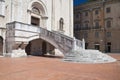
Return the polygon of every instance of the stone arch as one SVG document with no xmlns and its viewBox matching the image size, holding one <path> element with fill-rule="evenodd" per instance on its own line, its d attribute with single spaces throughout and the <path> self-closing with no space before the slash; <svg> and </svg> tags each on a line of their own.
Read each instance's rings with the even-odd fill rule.
<svg viewBox="0 0 120 80">
<path fill-rule="evenodd" d="M 34 55 L 37 56 L 35 55 L 39 56 L 37 55 L 43 56 L 48 53 L 53 54 L 54 54 L 53 51 L 54 53 L 55 46 L 49 42 L 46 41 L 40 38 L 35 38 L 37 39 L 34 39 L 28 42 L 30 43 L 26 46 L 25 50 L 28 56 L 29 55 Z"/>
<path fill-rule="evenodd" d="M 31 5 L 31 11 L 33 8 L 37 8 L 40 12 L 41 17 L 42 16 L 46 15 L 45 9 L 44 9 L 43 5 L 39 4 L 41 3 L 35 2 Z"/>
<path fill-rule="evenodd" d="M 44 3 L 45 2 L 43 2 L 40 0 L 32 0 L 28 6 L 28 10 L 32 10 L 32 6 L 34 3 L 41 4 L 38 6 L 42 6 L 41 7 L 44 11 L 44 16 L 47 16 L 48 12 L 47 13 L 47 8 Z"/>
<path fill-rule="evenodd" d="M 30 17 L 30 23 L 33 25 L 40 26 L 44 28 L 46 27 L 47 23 L 47 18 L 48 20 L 47 13 L 47 9 L 44 3 L 45 2 L 43 2 L 40 0 L 35 0 L 31 1 L 28 7 L 28 11 L 29 9 L 31 13 L 30 14 L 31 19 Z"/>
<path fill-rule="evenodd" d="M 58 44 L 47 37 L 45 37 L 41 35 L 42 36 L 37 35 L 33 37 L 28 39 L 28 43 L 33 40 L 39 39 L 39 38 L 49 43 L 55 47 L 55 48 L 59 48 Z M 61 50 L 61 49 L 60 48 L 60 50 Z"/>
<path fill-rule="evenodd" d="M 3 55 L 3 38 L 4 37 L 0 36 L 0 55 Z"/>
</svg>

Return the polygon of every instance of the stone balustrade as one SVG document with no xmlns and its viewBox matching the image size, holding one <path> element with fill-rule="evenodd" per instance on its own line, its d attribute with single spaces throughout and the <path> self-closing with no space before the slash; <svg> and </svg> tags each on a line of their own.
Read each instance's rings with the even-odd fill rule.
<svg viewBox="0 0 120 80">
<path fill-rule="evenodd" d="M 8 39 L 6 39 L 7 45 L 6 50 L 9 50 L 6 52 L 11 53 L 12 53 L 12 50 L 16 49 L 15 45 L 18 44 L 22 43 L 22 42 L 27 45 L 28 42 L 32 40 L 40 38 L 48 42 L 53 45 L 53 46 L 61 51 L 61 52 L 66 53 L 72 49 L 73 49 L 75 45 L 82 48 L 83 46 L 81 45 L 85 44 L 81 41 L 65 35 L 59 32 L 55 31 L 50 31 L 41 27 L 37 26 L 35 26 L 19 22 L 11 22 L 13 23 L 8 23 L 7 26 L 7 34 L 6 38 Z"/>
</svg>

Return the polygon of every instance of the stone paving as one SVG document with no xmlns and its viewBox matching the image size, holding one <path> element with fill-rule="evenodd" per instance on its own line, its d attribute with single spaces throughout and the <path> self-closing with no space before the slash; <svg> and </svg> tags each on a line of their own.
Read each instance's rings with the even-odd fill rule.
<svg viewBox="0 0 120 80">
<path fill-rule="evenodd" d="M 40 57 L 32 56 L 21 58 L 14 58 L 4 57 L 0 57 L 0 80 L 120 80 L 120 54 L 110 54 L 110 55 L 118 60 L 119 61 L 111 63 L 97 64 L 89 64 L 65 62 L 63 62 L 61 58 L 49 57 Z"/>
</svg>

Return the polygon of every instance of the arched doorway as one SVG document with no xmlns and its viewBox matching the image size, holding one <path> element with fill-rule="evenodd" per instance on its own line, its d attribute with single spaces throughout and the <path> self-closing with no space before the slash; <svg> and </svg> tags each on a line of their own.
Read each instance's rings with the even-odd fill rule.
<svg viewBox="0 0 120 80">
<path fill-rule="evenodd" d="M 43 6 L 42 2 L 38 1 L 34 2 L 31 4 L 31 11 L 30 9 L 31 13 L 30 15 L 31 19 L 30 24 L 33 25 L 43 27 L 43 28 L 46 27 L 46 23 L 47 25 L 46 21 L 47 17 L 46 16 L 46 11 L 44 5 Z"/>
<path fill-rule="evenodd" d="M 3 55 L 3 39 L 0 35 L 0 55 Z"/>
<path fill-rule="evenodd" d="M 45 41 L 41 39 L 35 39 L 31 41 L 30 41 L 28 45 L 26 46 L 25 50 L 27 54 L 28 55 L 41 56 L 43 56 L 48 53 L 50 54 L 54 54 L 52 52 L 54 51 L 55 47 L 48 42 Z"/>
</svg>

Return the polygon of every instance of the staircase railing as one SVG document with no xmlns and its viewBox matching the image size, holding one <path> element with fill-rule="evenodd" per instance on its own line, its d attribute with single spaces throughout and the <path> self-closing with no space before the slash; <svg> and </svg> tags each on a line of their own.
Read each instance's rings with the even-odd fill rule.
<svg viewBox="0 0 120 80">
<path fill-rule="evenodd" d="M 17 39 L 13 39 L 13 38 L 20 37 L 18 38 L 23 38 L 27 40 L 32 37 L 38 35 L 39 37 L 37 38 L 43 38 L 48 41 L 52 42 L 52 44 L 58 45 L 56 46 L 66 52 L 74 48 L 74 44 L 75 45 L 82 48 L 83 46 L 83 42 L 79 40 L 75 39 L 66 35 L 56 31 L 50 31 L 44 28 L 37 26 L 35 26 L 19 22 L 11 22 L 13 23 L 8 23 L 7 26 L 7 34 L 8 32 L 7 37 L 10 39 L 12 36 L 12 39 L 15 40 Z M 73 43 L 76 42 L 76 44 Z M 13 35 L 10 35 L 11 34 Z"/>
</svg>

